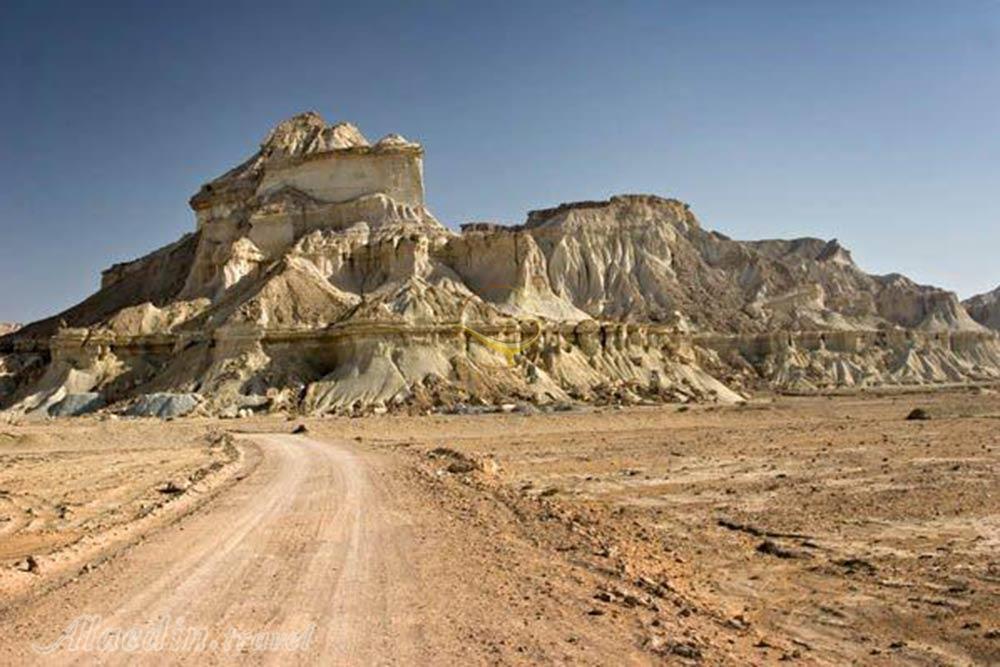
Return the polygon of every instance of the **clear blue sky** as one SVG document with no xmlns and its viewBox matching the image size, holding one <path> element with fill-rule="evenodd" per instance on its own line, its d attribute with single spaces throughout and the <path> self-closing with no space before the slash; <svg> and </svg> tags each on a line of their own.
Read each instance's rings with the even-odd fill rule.
<svg viewBox="0 0 1000 667">
<path fill-rule="evenodd" d="M 249 155 L 272 124 L 302 109 L 357 123 L 371 140 L 393 130 L 425 143 L 428 204 L 446 225 L 471 220 L 521 221 L 528 209 L 623 192 L 652 192 L 689 201 L 705 226 L 739 238 L 794 236 L 838 237 L 867 271 L 898 272 L 969 295 L 1000 284 L 1000 207 L 1000 4 L 994 0 L 869 2 L 397 2 L 5 2 L 0 12 L 0 320 L 26 321 L 60 310 L 95 290 L 100 269 L 170 242 L 195 225 L 185 201 L 201 184 Z"/>
</svg>

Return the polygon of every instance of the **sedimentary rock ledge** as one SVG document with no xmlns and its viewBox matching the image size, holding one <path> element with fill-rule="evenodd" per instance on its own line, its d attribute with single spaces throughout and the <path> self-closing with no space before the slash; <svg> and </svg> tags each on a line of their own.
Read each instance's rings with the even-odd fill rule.
<svg viewBox="0 0 1000 667">
<path fill-rule="evenodd" d="M 987 297 L 964 305 L 951 292 L 917 284 L 901 275 L 867 275 L 838 241 L 813 238 L 741 242 L 705 229 L 685 202 L 653 195 L 624 195 L 533 210 L 521 226 L 469 223 L 458 234 L 435 219 L 424 200 L 422 146 L 395 134 L 371 144 L 351 123 L 327 124 L 313 112 L 279 123 L 250 158 L 203 186 L 191 199 L 195 230 L 169 246 L 103 272 L 100 291 L 69 310 L 0 337 L 0 407 L 16 415 L 62 414 L 68 405 L 125 411 L 148 395 L 196 397 L 180 401 L 208 412 L 259 410 L 330 412 L 445 407 L 460 403 L 603 401 L 739 401 L 758 389 L 809 391 L 876 385 L 971 382 L 1000 378 L 1000 350 Z"/>
</svg>

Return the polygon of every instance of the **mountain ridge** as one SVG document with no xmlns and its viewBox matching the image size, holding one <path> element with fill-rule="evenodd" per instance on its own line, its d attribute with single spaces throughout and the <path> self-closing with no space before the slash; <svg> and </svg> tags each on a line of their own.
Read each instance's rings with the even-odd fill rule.
<svg viewBox="0 0 1000 667">
<path fill-rule="evenodd" d="M 876 276 L 862 271 L 838 240 L 809 237 L 739 241 L 705 229 L 686 202 L 654 195 L 629 194 L 532 210 L 521 225 L 467 224 L 458 233 L 439 223 L 423 202 L 422 146 L 392 134 L 372 146 L 353 124 L 329 124 L 309 112 L 279 123 L 252 157 L 203 186 L 191 199 L 197 229 L 171 245 L 104 271 L 99 292 L 66 311 L 0 338 L 0 373 L 6 378 L 0 404 L 18 413 L 44 414 L 71 393 L 91 392 L 124 404 L 149 391 L 199 394 L 208 413 L 226 413 L 247 402 L 272 409 L 332 412 L 445 407 L 471 403 L 596 401 L 739 400 L 756 388 L 814 390 L 842 386 L 980 381 L 1000 378 L 1000 344 L 995 333 L 974 320 L 952 292 L 919 284 L 899 274 Z M 515 362 L 483 345 L 480 330 L 520 346 Z"/>
</svg>

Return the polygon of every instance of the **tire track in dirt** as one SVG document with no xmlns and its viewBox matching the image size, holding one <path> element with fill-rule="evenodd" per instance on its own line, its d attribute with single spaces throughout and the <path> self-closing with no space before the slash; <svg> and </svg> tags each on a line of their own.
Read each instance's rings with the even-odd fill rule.
<svg viewBox="0 0 1000 667">
<path fill-rule="evenodd" d="M 255 473 L 218 499 L 213 505 L 154 536 L 121 557 L 106 572 L 102 569 L 17 614 L 16 620 L 0 624 L 18 661 L 52 664 L 123 664 L 176 662 L 286 664 L 292 662 L 334 664 L 370 664 L 419 661 L 423 655 L 420 621 L 411 614 L 420 597 L 416 574 L 408 561 L 408 518 L 390 508 L 391 496 L 370 469 L 370 464 L 345 441 L 321 442 L 296 435 L 256 435 L 248 437 L 262 449 L 263 460 Z M 102 629 L 152 628 L 163 620 L 205 630 L 204 650 L 175 652 L 73 651 L 65 640 L 53 654 L 40 655 L 31 647 L 55 644 L 76 617 L 99 617 L 99 628 L 91 637 L 99 636 Z M 282 633 L 287 636 L 307 632 L 304 651 L 261 651 L 232 640 L 234 630 L 245 639 L 250 633 Z"/>
</svg>

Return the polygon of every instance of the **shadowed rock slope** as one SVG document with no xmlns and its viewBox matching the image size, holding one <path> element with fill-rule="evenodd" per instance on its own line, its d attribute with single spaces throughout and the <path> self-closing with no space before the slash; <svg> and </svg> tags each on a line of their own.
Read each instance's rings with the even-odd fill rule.
<svg viewBox="0 0 1000 667">
<path fill-rule="evenodd" d="M 111 410 L 127 410 L 141 395 L 190 394 L 201 412 L 237 415 L 256 410 L 354 413 L 393 410 L 473 410 L 513 403 L 556 405 L 567 402 L 736 401 L 758 388 L 811 391 L 835 387 L 1000 379 L 1000 347 L 996 334 L 971 316 L 952 292 L 917 284 L 900 275 L 874 276 L 863 272 L 835 239 L 738 241 L 704 230 L 686 203 L 649 195 L 627 195 L 530 212 L 520 227 L 474 223 L 455 233 L 438 222 L 423 203 L 422 147 L 395 134 L 371 144 L 353 124 L 328 125 L 311 112 L 280 123 L 251 158 L 205 186 L 191 199 L 198 229 L 166 248 L 103 272 L 101 291 L 68 311 L 0 337 L 0 405 L 15 414 L 47 415 L 80 393 Z"/>
<path fill-rule="evenodd" d="M 1000 329 L 1000 287 L 998 287 L 990 292 L 975 296 L 963 302 L 963 304 L 970 315 L 973 319 L 982 325 L 994 329 Z"/>
</svg>

